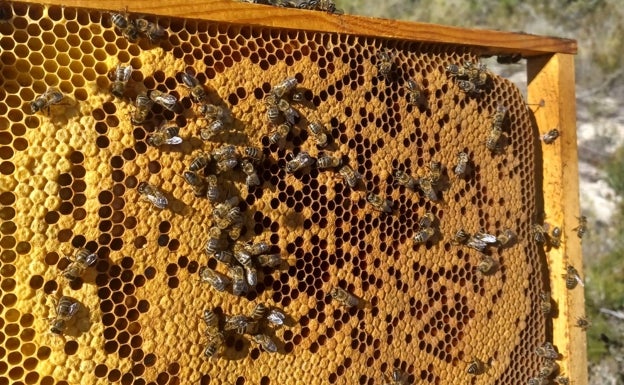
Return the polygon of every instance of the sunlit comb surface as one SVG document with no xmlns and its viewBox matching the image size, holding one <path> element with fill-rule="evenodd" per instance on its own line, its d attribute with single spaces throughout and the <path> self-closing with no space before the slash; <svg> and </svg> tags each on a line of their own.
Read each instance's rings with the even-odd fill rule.
<svg viewBox="0 0 624 385">
<path fill-rule="evenodd" d="M 546 340 L 546 322 L 540 310 L 544 263 L 530 235 L 535 212 L 534 137 L 523 97 L 513 84 L 491 73 L 482 92 L 468 96 L 444 68 L 449 64 L 478 63 L 478 57 L 465 48 L 256 27 L 144 16 L 164 28 L 167 36 L 154 44 L 142 36 L 132 44 L 113 26 L 109 13 L 67 8 L 5 3 L 0 23 L 1 67 L 0 107 L 1 261 L 0 377 L 3 384 L 251 384 L 382 384 L 395 367 L 407 375 L 408 384 L 520 384 L 537 374 L 541 360 L 532 352 Z M 256 169 L 262 186 L 246 189 L 244 173 L 239 168 L 218 174 L 218 185 L 228 196 L 239 196 L 243 225 L 239 241 L 265 242 L 284 259 L 283 266 L 258 268 L 258 285 L 243 297 L 220 291 L 199 280 L 198 269 L 205 265 L 226 275 L 226 265 L 203 253 L 216 206 L 205 197 L 197 197 L 182 175 L 200 150 L 211 152 L 224 144 L 261 147 L 265 157 Z M 268 353 L 249 336 L 227 331 L 221 351 L 211 359 L 204 359 L 207 326 L 202 317 L 205 309 L 215 309 L 219 316 L 249 314 L 260 301 L 287 314 L 286 324 L 265 329 L 279 351 Z M 264 100 L 274 86 L 289 76 L 295 76 L 306 100 L 293 106 L 301 117 L 281 143 L 271 144 Z M 209 101 L 231 109 L 233 125 L 204 142 L 198 135 L 205 123 L 180 74 L 189 70 L 204 87 Z M 451 241 L 460 228 L 472 234 L 480 230 L 494 235 L 511 228 L 519 239 L 509 247 L 486 249 L 499 266 L 491 275 L 478 273 L 479 252 Z M 335 169 L 308 167 L 291 174 L 285 170 L 289 154 L 303 151 L 317 158 L 321 152 L 339 157 L 363 177 L 357 188 L 350 188 Z M 417 178 L 428 176 L 431 160 L 443 165 L 437 201 L 397 184 L 392 172 L 397 168 Z M 154 104 L 142 125 L 129 122 L 136 94 L 154 89 L 177 97 L 178 113 Z M 61 337 L 49 332 L 57 290 L 79 301 L 82 306 Z M 152 147 L 145 140 L 165 120 L 179 124 L 182 144 Z M 97 253 L 97 262 L 71 283 L 62 275 L 79 247 Z M 134 67 L 122 99 L 111 95 L 109 74 L 119 64 Z M 53 85 L 66 95 L 62 102 L 32 115 L 30 103 Z M 497 153 L 485 146 L 498 105 L 508 108 Z M 136 186 L 144 181 L 163 190 L 170 206 L 162 211 L 140 196 Z M 436 216 L 436 235 L 421 245 L 413 242 L 421 219 L 428 210 Z M 345 309 L 327 295 L 335 285 L 362 299 L 362 306 Z M 330 137 L 328 146 L 320 151 L 306 126 L 313 120 L 321 121 Z M 422 88 L 426 104 L 408 105 L 407 84 L 411 78 Z M 392 215 L 379 212 L 366 201 L 369 192 L 392 201 Z M 387 79 L 379 75 L 380 53 L 387 48 L 394 66 Z M 453 173 L 459 151 L 469 155 L 468 169 L 461 179 Z M 476 376 L 467 371 L 474 358 L 491 366 Z"/>
</svg>

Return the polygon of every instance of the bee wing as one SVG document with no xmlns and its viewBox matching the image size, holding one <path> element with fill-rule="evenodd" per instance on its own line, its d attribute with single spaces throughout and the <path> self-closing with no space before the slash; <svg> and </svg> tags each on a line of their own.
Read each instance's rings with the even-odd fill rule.
<svg viewBox="0 0 624 385">
<path fill-rule="evenodd" d="M 97 254 L 93 253 L 92 253 L 85 258 L 84 265 L 88 267 L 93 265 L 96 262 L 97 258 Z"/>
<path fill-rule="evenodd" d="M 147 194 L 146 197 L 149 201 L 157 207 L 162 209 L 166 207 L 168 203 L 167 199 L 163 195 L 157 194 L 159 195 L 151 194 Z"/>
<path fill-rule="evenodd" d="M 132 73 L 133 69 L 131 65 L 128 66 L 123 68 L 123 74 L 120 80 L 124 82 L 126 82 L 129 80 Z"/>
<path fill-rule="evenodd" d="M 575 273 L 574 278 L 578 283 L 580 285 L 583 287 L 585 286 L 582 280 L 578 274 L 576 274 Z"/>
<path fill-rule="evenodd" d="M 176 145 L 182 143 L 183 139 L 178 136 L 173 136 L 175 137 L 170 138 L 165 141 L 166 144 L 172 145 Z"/>
<path fill-rule="evenodd" d="M 167 104 L 174 104 L 177 102 L 177 98 L 175 96 L 169 94 L 161 96 L 161 99 Z"/>
<path fill-rule="evenodd" d="M 72 317 L 78 312 L 80 305 L 78 302 L 73 302 L 69 307 L 67 314 L 67 318 L 71 318 Z"/>
<path fill-rule="evenodd" d="M 487 233 L 479 232 L 475 234 L 474 237 L 485 243 L 492 244 L 497 242 L 497 240 L 496 236 Z"/>
<path fill-rule="evenodd" d="M 278 310 L 274 309 L 273 309 L 266 318 L 269 322 L 274 324 L 277 325 L 283 325 L 284 323 L 285 318 L 285 314 Z"/>
</svg>

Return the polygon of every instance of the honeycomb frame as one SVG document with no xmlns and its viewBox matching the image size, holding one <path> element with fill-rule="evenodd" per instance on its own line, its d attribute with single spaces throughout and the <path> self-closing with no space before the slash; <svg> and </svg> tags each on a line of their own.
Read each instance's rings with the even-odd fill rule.
<svg viewBox="0 0 624 385">
<path fill-rule="evenodd" d="M 408 382 L 445 383 L 460 379 L 473 383 L 524 383 L 541 365 L 532 353 L 538 341 L 553 341 L 562 356 L 561 369 L 576 384 L 586 383 L 584 336 L 572 323 L 583 307 L 583 290 L 566 290 L 561 275 L 567 262 L 581 270 L 580 242 L 572 231 L 578 215 L 578 179 L 574 114 L 573 41 L 527 35 L 471 30 L 234 3 L 225 1 L 153 5 L 140 1 L 128 6 L 130 16 L 141 15 L 166 27 L 169 36 L 163 44 L 128 43 L 110 23 L 111 4 L 93 1 L 93 9 L 79 8 L 79 1 L 46 6 L 33 2 L 3 2 L 11 18 L 0 20 L 2 50 L 0 118 L 1 306 L 0 384 L 69 384 L 78 382 L 135 384 L 202 383 L 345 383 L 380 384 L 394 366 L 406 373 Z M 198 149 L 211 149 L 220 144 L 197 141 L 194 106 L 177 74 L 194 67 L 210 95 L 231 107 L 240 136 L 225 136 L 223 141 L 262 147 L 266 157 L 262 167 L 263 189 L 246 193 L 238 176 L 229 179 L 242 192 L 246 240 L 265 240 L 289 261 L 288 269 L 262 269 L 260 287 L 243 298 L 216 292 L 196 281 L 199 265 L 221 266 L 203 253 L 212 204 L 196 198 L 180 176 Z M 278 81 L 295 73 L 310 103 L 300 108 L 302 117 L 317 115 L 330 127 L 334 145 L 366 179 L 365 188 L 395 201 L 393 216 L 384 216 L 368 207 L 363 189 L 350 189 L 330 172 L 313 169 L 285 175 L 286 151 L 305 149 L 318 154 L 304 128 L 292 132 L 284 149 L 268 144 L 262 99 Z M 204 328 L 200 311 L 211 305 L 228 314 L 248 313 L 258 300 L 285 310 L 290 322 L 272 331 L 280 352 L 270 355 L 244 337 L 228 335 L 224 356 L 203 360 Z M 523 98 L 511 83 L 493 74 L 493 86 L 477 98 L 461 93 L 442 67 L 487 55 L 519 53 L 528 58 L 529 103 L 543 106 L 525 108 Z M 134 64 L 130 95 L 143 86 L 177 94 L 185 111 L 177 115 L 155 107 L 150 125 L 135 127 L 129 124 L 130 99 L 110 96 L 107 74 L 119 62 Z M 492 251 L 502 267 L 490 277 L 475 274 L 476 252 L 449 244 L 450 234 L 459 227 L 454 215 L 476 232 L 480 227 L 494 233 L 504 225 L 513 226 L 521 238 L 514 247 Z M 439 204 L 393 184 L 391 169 L 404 166 L 420 177 L 433 157 L 443 162 L 450 183 Z M 407 107 L 404 88 L 377 75 L 376 52 L 383 47 L 393 50 L 402 82 L 411 76 L 424 84 L 430 107 Z M 508 103 L 511 117 L 506 121 L 507 151 L 497 156 L 482 151 L 489 119 L 500 99 Z M 528 241 L 531 218 L 543 212 L 564 230 L 562 247 L 544 251 Z M 148 148 L 144 139 L 154 128 L 153 122 L 164 118 L 181 122 L 185 143 L 177 150 Z M 49 335 L 49 319 L 54 313 L 53 297 L 59 292 L 77 299 L 82 307 L 64 337 Z M 77 283 L 67 284 L 61 275 L 74 251 L 82 246 L 98 253 L 98 261 Z M 28 103 L 52 84 L 70 96 L 68 105 L 52 106 L 50 114 L 30 114 Z M 416 246 L 410 243 L 419 219 L 429 209 L 438 216 L 441 238 Z M 171 209 L 159 211 L 140 199 L 135 186 L 142 180 L 159 185 L 172 199 Z M 369 302 L 362 308 L 344 309 L 325 298 L 331 285 L 341 286 Z M 457 149 L 469 150 L 474 179 L 457 180 L 450 174 Z M 558 316 L 545 320 L 539 313 L 538 288 L 550 288 L 558 309 Z M 491 361 L 489 370 L 475 377 L 465 372 L 472 357 Z M 552 146 L 530 139 L 558 126 L 563 135 Z M 248 70 L 248 78 L 235 73 L 237 66 Z M 525 209 L 512 215 L 506 205 Z"/>
</svg>

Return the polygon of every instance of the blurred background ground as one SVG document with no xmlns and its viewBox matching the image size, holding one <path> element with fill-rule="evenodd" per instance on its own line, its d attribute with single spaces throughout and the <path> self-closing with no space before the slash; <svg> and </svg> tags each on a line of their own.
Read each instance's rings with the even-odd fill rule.
<svg viewBox="0 0 624 385">
<path fill-rule="evenodd" d="M 587 306 L 586 313 L 592 324 L 588 332 L 588 347 L 590 384 L 624 384 L 624 242 L 619 238 L 624 231 L 624 204 L 621 198 L 624 194 L 624 112 L 619 104 L 624 97 L 624 3 L 620 0 L 442 0 L 431 1 L 411 0 L 335 0 L 344 13 L 433 23 L 473 28 L 494 29 L 570 38 L 578 40 L 578 53 L 576 60 L 577 130 L 582 214 L 587 216 L 590 231 L 583 239 Z M 494 72 L 511 79 L 521 87 L 526 85 L 525 61 L 513 65 L 497 66 L 495 62 L 487 61 L 489 68 Z"/>
</svg>

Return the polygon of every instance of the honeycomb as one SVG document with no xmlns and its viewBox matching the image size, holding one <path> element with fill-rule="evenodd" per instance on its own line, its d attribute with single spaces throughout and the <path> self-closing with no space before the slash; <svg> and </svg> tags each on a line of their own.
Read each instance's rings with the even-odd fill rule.
<svg viewBox="0 0 624 385">
<path fill-rule="evenodd" d="M 1 254 L 0 384 L 247 384 L 382 384 L 395 367 L 407 376 L 406 383 L 526 383 L 541 367 L 533 349 L 551 338 L 550 322 L 540 312 L 539 292 L 550 289 L 544 251 L 530 236 L 540 186 L 535 179 L 534 129 L 520 91 L 505 79 L 490 73 L 490 85 L 479 95 L 464 94 L 445 70 L 445 65 L 479 61 L 478 54 L 465 47 L 183 19 L 144 16 L 167 30 L 167 38 L 154 44 L 144 38 L 130 43 L 115 29 L 107 11 L 4 2 L 1 22 L 0 154 Z M 197 278 L 202 265 L 222 271 L 223 265 L 203 252 L 214 206 L 208 199 L 196 197 L 181 175 L 199 150 L 212 151 L 225 143 L 263 148 L 264 159 L 257 170 L 263 185 L 247 190 L 240 170 L 220 174 L 219 186 L 238 196 L 244 221 L 240 241 L 267 242 L 288 266 L 259 269 L 259 284 L 243 297 L 217 291 Z M 219 357 L 203 358 L 207 330 L 201 313 L 212 307 L 222 314 L 247 314 L 260 302 L 286 313 L 287 323 L 268 331 L 279 351 L 270 354 L 245 335 L 228 334 Z M 301 118 L 282 144 L 270 144 L 264 99 L 274 85 L 294 75 L 308 100 L 297 107 Z M 235 119 L 234 128 L 210 141 L 200 141 L 198 111 L 179 75 L 191 68 L 213 101 L 229 106 Z M 499 266 L 491 275 L 478 274 L 479 252 L 451 242 L 459 228 L 496 234 L 506 227 L 515 230 L 518 240 L 509 247 L 487 249 Z M 337 153 L 364 178 L 359 186 L 351 189 L 334 171 L 310 167 L 289 175 L 284 169 L 291 153 L 302 151 L 317 157 L 321 151 Z M 444 184 L 439 202 L 397 184 L 392 175 L 395 168 L 423 178 L 432 160 L 441 162 Z M 143 126 L 129 123 L 137 92 L 155 89 L 178 97 L 182 111 L 173 112 L 156 105 Z M 58 294 L 73 297 L 81 307 L 62 337 L 49 332 Z M 148 147 L 146 138 L 162 120 L 175 120 L 184 141 L 179 146 Z M 61 276 L 79 247 L 97 253 L 97 262 L 71 283 Z M 484 146 L 498 105 L 508 107 L 500 153 L 491 152 Z M 108 74 L 118 63 L 134 67 L 124 98 L 111 96 Z M 67 95 L 62 103 L 32 115 L 29 103 L 53 85 Z M 137 185 L 144 181 L 159 187 L 169 197 L 170 207 L 161 211 L 139 196 Z M 420 219 L 429 211 L 436 215 L 438 234 L 423 244 L 413 243 Z M 316 117 L 332 134 L 329 149 L 319 150 L 304 125 Z M 366 302 L 362 307 L 343 308 L 327 296 L 333 286 L 342 288 Z M 423 87 L 427 105 L 408 105 L 405 84 L 411 78 Z M 390 51 L 395 68 L 392 80 L 378 75 L 379 51 Z M 382 214 L 366 202 L 367 191 L 391 200 L 393 214 Z M 464 179 L 452 174 L 459 150 L 469 154 L 469 172 Z M 466 371 L 473 358 L 490 364 L 476 376 Z"/>
</svg>

